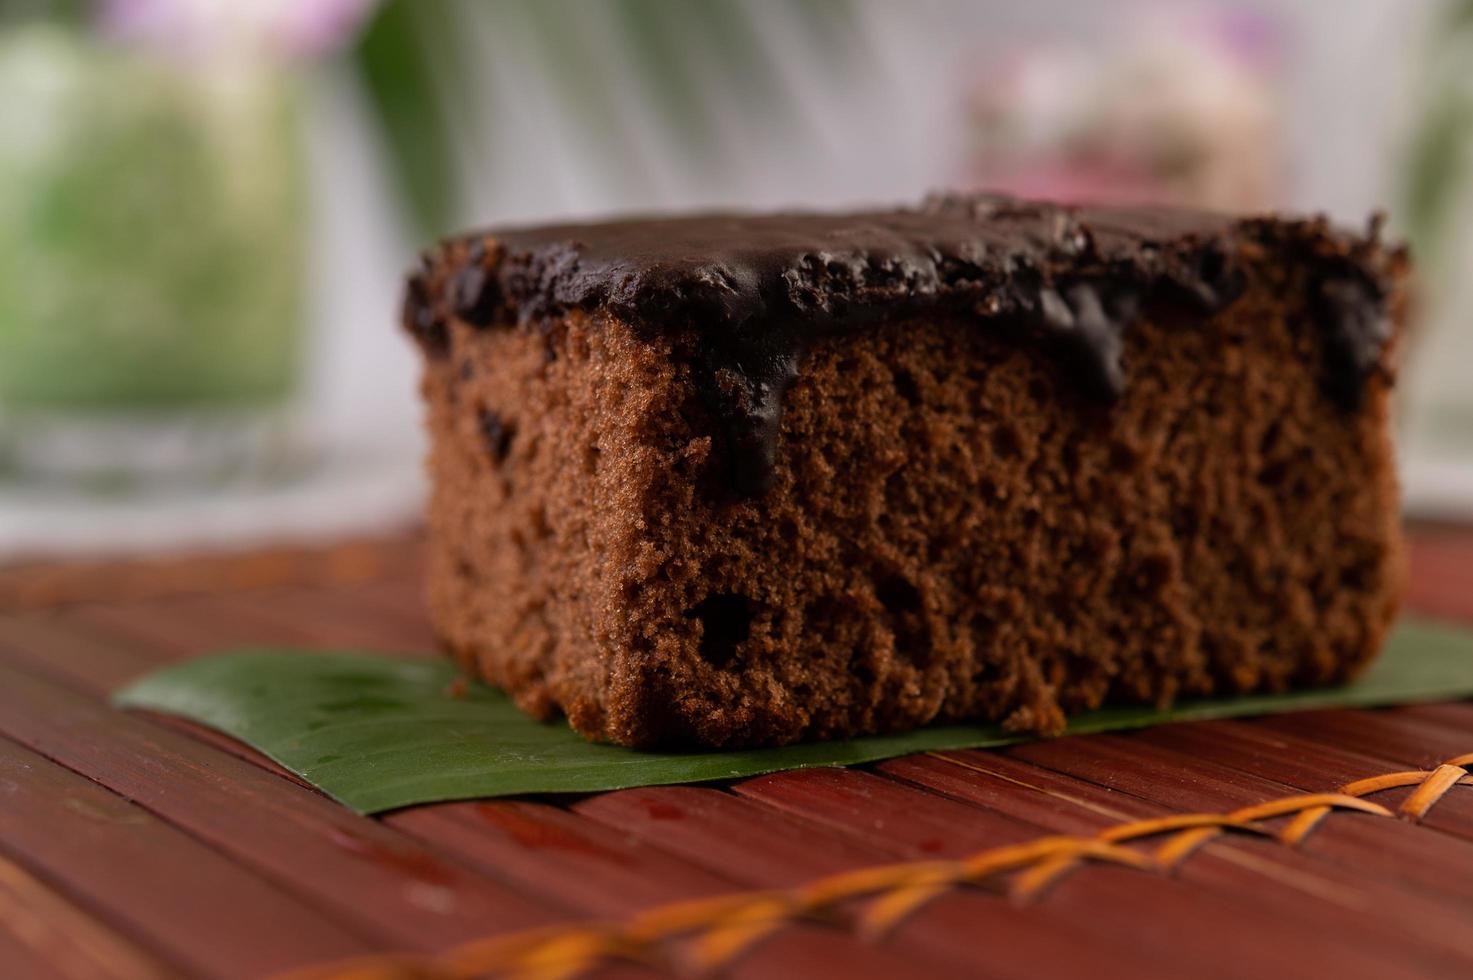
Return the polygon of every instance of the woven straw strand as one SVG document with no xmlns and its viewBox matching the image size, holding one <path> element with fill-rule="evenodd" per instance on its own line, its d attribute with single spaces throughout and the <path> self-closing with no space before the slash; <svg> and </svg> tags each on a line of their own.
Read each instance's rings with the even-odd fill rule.
<svg viewBox="0 0 1473 980">
<path fill-rule="evenodd" d="M 1026 843 L 989 849 L 958 860 L 931 860 L 878 866 L 824 877 L 787 891 L 757 891 L 662 905 L 621 922 L 569 924 L 471 942 L 434 957 L 372 957 L 293 972 L 282 980 L 463 980 L 486 976 L 520 980 L 568 980 L 602 963 L 619 959 L 665 966 L 686 973 L 708 974 L 723 967 L 765 937 L 797 920 L 845 921 L 838 915 L 846 902 L 865 902 L 850 924 L 859 937 L 876 940 L 931 900 L 956 887 L 982 885 L 1007 876 L 1009 896 L 1020 903 L 1038 899 L 1060 878 L 1091 862 L 1110 863 L 1160 874 L 1169 873 L 1205 844 L 1227 832 L 1267 835 L 1292 848 L 1305 840 L 1329 813 L 1340 811 L 1419 821 L 1456 785 L 1473 785 L 1473 752 L 1452 758 L 1433 769 L 1387 773 L 1347 783 L 1331 793 L 1293 795 L 1219 814 L 1183 814 L 1118 823 L 1089 836 L 1046 836 Z M 1393 789 L 1414 787 L 1395 812 L 1363 797 Z M 1129 845 L 1161 837 L 1154 851 Z M 1266 824 L 1289 817 L 1276 832 Z"/>
</svg>

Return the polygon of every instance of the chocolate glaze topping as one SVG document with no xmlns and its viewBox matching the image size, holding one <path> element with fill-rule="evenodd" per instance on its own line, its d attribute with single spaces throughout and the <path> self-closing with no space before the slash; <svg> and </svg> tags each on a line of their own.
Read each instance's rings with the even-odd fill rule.
<svg viewBox="0 0 1473 980">
<path fill-rule="evenodd" d="M 1365 239 L 1331 231 L 1323 221 L 1248 219 L 1174 209 L 1073 208 L 982 195 L 931 197 L 918 208 L 839 214 L 710 215 L 501 230 L 447 242 L 410 280 L 404 321 L 432 356 L 446 349 L 446 321 L 452 317 L 478 327 L 543 324 L 570 308 L 613 314 L 652 334 L 661 332 L 692 352 L 702 396 L 721 424 L 739 494 L 760 494 L 771 485 L 782 398 L 812 338 L 858 329 L 898 314 L 936 310 L 1011 332 L 1053 351 L 1085 396 L 1108 402 L 1123 392 L 1122 334 L 1146 300 L 1176 301 L 1208 312 L 1230 303 L 1242 291 L 1244 250 L 1268 245 L 1306 263 L 1324 335 L 1327 392 L 1348 410 L 1357 408 L 1367 375 L 1377 369 L 1390 331 L 1385 307 L 1392 250 L 1381 247 L 1376 225 Z"/>
</svg>

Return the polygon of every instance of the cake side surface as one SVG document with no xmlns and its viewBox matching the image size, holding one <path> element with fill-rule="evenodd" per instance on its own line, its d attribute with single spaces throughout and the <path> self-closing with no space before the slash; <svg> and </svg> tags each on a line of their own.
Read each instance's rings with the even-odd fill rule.
<svg viewBox="0 0 1473 980">
<path fill-rule="evenodd" d="M 443 336 L 408 318 L 426 346 L 435 496 L 431 511 L 431 601 L 437 627 L 457 656 L 541 715 L 561 709 L 585 735 L 631 744 L 749 745 L 905 729 L 931 720 L 990 719 L 1028 730 L 1057 730 L 1065 713 L 1111 700 L 1165 703 L 1178 695 L 1265 689 L 1342 680 L 1370 660 L 1395 610 L 1400 562 L 1386 404 L 1393 353 L 1387 326 L 1400 318 L 1400 254 L 1306 224 L 1216 225 L 1207 240 L 1196 217 L 1163 250 L 1232 288 L 1208 301 L 1181 286 L 1135 291 L 1139 304 L 1114 332 L 1120 391 L 1102 393 L 1055 338 L 1014 322 L 1022 309 L 876 298 L 860 329 L 806 327 L 772 417 L 772 476 L 757 490 L 734 477 L 730 405 L 751 401 L 754 370 L 724 380 L 707 319 L 689 314 L 654 324 L 650 308 L 561 303 L 524 318 L 508 305 L 500 270 L 511 244 L 451 242 L 419 286 Z M 1121 296 L 1088 259 L 1029 286 L 1039 295 L 1087 281 L 1096 296 Z M 1327 310 L 1325 282 L 1342 283 L 1350 310 Z M 721 328 L 794 333 L 763 316 Z M 732 402 L 711 396 L 725 380 Z"/>
</svg>

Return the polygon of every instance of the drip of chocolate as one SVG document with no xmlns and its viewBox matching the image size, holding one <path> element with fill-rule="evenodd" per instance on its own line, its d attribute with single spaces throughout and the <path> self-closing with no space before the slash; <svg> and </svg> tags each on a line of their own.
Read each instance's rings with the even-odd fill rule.
<svg viewBox="0 0 1473 980">
<path fill-rule="evenodd" d="M 515 434 L 514 428 L 503 420 L 496 412 L 488 408 L 482 408 L 479 414 L 479 424 L 482 436 L 489 454 L 497 464 L 504 461 L 510 450 L 512 440 Z"/>
<path fill-rule="evenodd" d="M 1357 410 L 1364 400 L 1366 376 L 1374 371 L 1379 361 L 1379 352 L 1392 335 L 1392 325 L 1378 286 L 1355 271 L 1324 278 L 1318 282 L 1318 297 L 1322 330 L 1325 340 L 1326 375 L 1325 382 L 1329 394 L 1347 411 Z"/>
<path fill-rule="evenodd" d="M 1385 256 L 1379 245 L 1332 235 L 1322 223 L 1249 219 L 1175 209 L 1069 208 L 990 195 L 933 197 L 918 208 L 841 214 L 708 215 L 504 230 L 448 243 L 441 253 L 445 268 L 429 267 L 410 282 L 405 320 L 432 355 L 441 351 L 448 316 L 474 325 L 535 324 L 572 308 L 613 313 L 643 331 L 690 338 L 702 397 L 721 425 L 738 493 L 761 495 L 772 483 L 783 396 L 813 338 L 861 329 L 897 315 L 935 311 L 959 315 L 981 328 L 1011 331 L 1054 351 L 1084 396 L 1107 401 L 1120 396 L 1126 383 L 1120 360 L 1124 332 L 1145 301 L 1160 298 L 1211 311 L 1232 302 L 1244 287 L 1237 257 L 1246 242 L 1288 246 L 1309 265 L 1326 338 L 1327 392 L 1353 409 L 1388 336 L 1384 292 L 1375 264 Z M 485 251 L 488 238 L 497 243 L 494 257 Z"/>
</svg>

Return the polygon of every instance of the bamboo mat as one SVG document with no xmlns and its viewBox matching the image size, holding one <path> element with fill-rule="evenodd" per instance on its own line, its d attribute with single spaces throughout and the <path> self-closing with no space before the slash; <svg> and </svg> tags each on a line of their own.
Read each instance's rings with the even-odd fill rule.
<svg viewBox="0 0 1473 980">
<path fill-rule="evenodd" d="M 233 643 L 256 642 L 430 651 L 433 642 L 419 605 L 416 544 L 401 540 L 260 556 L 21 568 L 0 573 L 0 720 L 0 977 L 246 977 L 382 954 L 409 954 L 416 964 L 484 938 L 597 922 L 600 927 L 556 935 L 596 953 L 620 949 L 657 957 L 644 965 L 589 955 L 590 976 L 643 976 L 722 961 L 721 974 L 742 977 L 1465 977 L 1473 974 L 1473 787 L 1444 784 L 1419 821 L 1346 811 L 1323 816 L 1293 847 L 1281 839 L 1309 803 L 1257 824 L 1266 834 L 1215 831 L 1233 811 L 1440 762 L 1473 751 L 1473 703 L 1309 714 L 1047 741 L 1000 751 L 941 752 L 855 769 L 788 772 L 728 784 L 413 807 L 377 819 L 357 818 L 245 748 L 182 722 L 109 710 L 105 694 L 153 667 Z M 1473 623 L 1473 531 L 1429 528 L 1414 535 L 1412 607 Z M 640 922 L 666 925 L 702 900 L 758 894 L 769 916 L 694 935 L 696 942 L 608 945 Z M 1059 844 L 1049 838 L 1105 840 L 1104 858 L 1056 850 L 953 888 L 966 858 L 993 860 Z M 1191 814 L 1218 815 L 1212 821 L 1116 845 L 1111 827 Z M 1363 798 L 1389 810 L 1418 809 L 1432 791 L 1413 785 L 1368 791 Z M 851 872 L 897 864 L 928 877 L 898 877 L 879 893 L 857 889 Z M 1180 838 L 1170 872 L 1114 848 L 1151 856 Z M 878 938 L 859 936 L 888 909 L 903 911 Z M 521 963 L 501 944 L 485 963 Z M 889 907 L 845 901 L 879 894 Z M 727 941 L 731 956 L 707 956 Z"/>
</svg>

